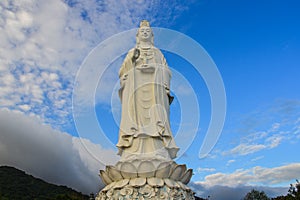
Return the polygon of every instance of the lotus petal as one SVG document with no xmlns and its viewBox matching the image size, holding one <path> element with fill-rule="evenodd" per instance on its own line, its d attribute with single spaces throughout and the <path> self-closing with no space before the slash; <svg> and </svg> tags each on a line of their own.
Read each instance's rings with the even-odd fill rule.
<svg viewBox="0 0 300 200">
<path fill-rule="evenodd" d="M 110 178 L 114 181 L 118 181 L 123 179 L 123 178 L 119 170 L 118 171 L 115 167 L 111 166 L 107 166 L 106 168 L 106 172 L 107 171 Z"/>
<path fill-rule="evenodd" d="M 116 183 L 117 182 L 112 182 L 112 183 L 103 188 L 102 191 L 107 191 L 111 189 L 112 187 L 113 189 L 113 187 Z"/>
<path fill-rule="evenodd" d="M 187 171 L 187 168 L 185 164 L 184 164 L 182 165 L 181 165 L 184 173 L 185 172 Z"/>
<path fill-rule="evenodd" d="M 131 161 L 130 161 L 136 168 L 140 165 L 141 161 L 141 160 L 136 159 Z"/>
<path fill-rule="evenodd" d="M 171 164 L 169 162 L 166 162 L 162 163 L 159 165 L 157 171 L 156 169 L 155 177 L 160 178 L 167 178 L 169 177 L 171 168 Z"/>
<path fill-rule="evenodd" d="M 171 165 L 171 171 L 172 171 L 179 165 L 175 162 L 172 162 Z"/>
<path fill-rule="evenodd" d="M 121 175 L 125 178 L 136 178 L 137 176 L 137 171 L 134 165 L 128 162 L 122 164 L 120 169 L 121 171 Z"/>
<path fill-rule="evenodd" d="M 129 183 L 129 179 L 123 179 L 117 182 L 116 183 L 113 187 L 115 189 L 119 188 L 123 188 L 125 186 Z"/>
<path fill-rule="evenodd" d="M 180 179 L 185 171 L 186 171 L 186 165 L 177 165 L 173 170 L 170 176 L 170 179 L 177 181 L 180 180 Z"/>
<path fill-rule="evenodd" d="M 189 190 L 189 189 L 186 185 L 179 181 L 177 183 L 181 188 L 185 190 Z"/>
<path fill-rule="evenodd" d="M 151 186 L 157 187 L 161 187 L 165 184 L 164 183 L 163 179 L 154 177 L 149 177 L 151 178 L 147 178 L 147 183 Z"/>
<path fill-rule="evenodd" d="M 120 170 L 122 165 L 123 165 L 123 162 L 120 161 L 115 164 L 115 168 L 118 170 Z"/>
<path fill-rule="evenodd" d="M 145 177 L 143 178 L 150 177 L 154 177 L 155 173 L 155 168 L 153 164 L 151 163 L 153 162 L 147 161 L 142 161 L 139 166 L 138 169 L 138 177 Z"/>
<path fill-rule="evenodd" d="M 108 185 L 113 182 L 106 172 L 104 170 L 100 170 L 100 176 L 102 180 L 104 183 L 104 184 Z"/>
<path fill-rule="evenodd" d="M 188 169 L 190 170 L 187 170 L 183 176 L 182 176 L 180 181 L 185 184 L 188 184 L 193 174 L 193 170 L 192 169 Z"/>
<path fill-rule="evenodd" d="M 170 179 L 164 179 L 165 184 L 169 187 L 172 188 L 180 188 L 180 184 L 179 186 L 174 180 Z"/>
<path fill-rule="evenodd" d="M 169 177 L 171 175 L 174 170 L 178 165 L 177 163 L 173 161 L 171 164 L 170 172 Z"/>
<path fill-rule="evenodd" d="M 172 163 L 169 161 L 170 162 L 164 161 L 157 159 L 153 158 L 155 159 L 152 159 L 147 161 L 151 161 L 155 167 L 156 169 L 162 162 L 166 162 L 170 164 Z"/>
<path fill-rule="evenodd" d="M 146 184 L 146 178 L 134 178 L 130 180 L 129 185 L 134 186 L 132 187 L 137 187 L 142 186 Z"/>
</svg>

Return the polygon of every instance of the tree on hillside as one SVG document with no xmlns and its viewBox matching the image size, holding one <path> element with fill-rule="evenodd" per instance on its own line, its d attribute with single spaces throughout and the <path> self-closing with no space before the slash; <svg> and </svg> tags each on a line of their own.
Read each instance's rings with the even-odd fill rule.
<svg viewBox="0 0 300 200">
<path fill-rule="evenodd" d="M 270 199 L 273 200 L 288 200 L 286 196 L 277 196 L 277 197 Z"/>
<path fill-rule="evenodd" d="M 291 184 L 290 185 L 290 186 L 287 197 L 290 197 L 290 199 L 298 199 L 296 200 L 300 199 L 300 184 L 298 180 L 296 180 L 296 184 L 295 185 Z"/>
<path fill-rule="evenodd" d="M 262 192 L 253 189 L 249 192 L 248 192 L 244 198 L 244 200 L 270 200 L 267 195 L 266 195 L 264 191 L 260 191 Z"/>
<path fill-rule="evenodd" d="M 296 184 L 290 184 L 290 189 L 289 187 L 288 194 L 285 196 L 278 196 L 274 198 L 271 199 L 274 200 L 299 200 L 300 198 L 300 183 L 297 179 L 296 182 Z"/>
</svg>

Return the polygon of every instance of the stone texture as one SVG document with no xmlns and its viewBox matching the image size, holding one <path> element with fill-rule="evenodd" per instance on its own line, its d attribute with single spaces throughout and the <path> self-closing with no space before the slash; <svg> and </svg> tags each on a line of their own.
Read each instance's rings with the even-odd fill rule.
<svg viewBox="0 0 300 200">
<path fill-rule="evenodd" d="M 105 187 L 101 192 L 97 195 L 96 200 L 104 200 L 108 199 L 117 200 L 129 199 L 138 200 L 183 200 L 181 199 L 190 200 L 194 200 L 194 194 L 192 190 L 182 184 L 174 184 L 171 188 L 169 185 L 165 184 L 161 186 L 154 186 L 150 185 L 147 180 L 144 185 L 138 186 L 133 186 L 129 184 L 121 187 L 118 186 L 114 183 Z"/>
</svg>

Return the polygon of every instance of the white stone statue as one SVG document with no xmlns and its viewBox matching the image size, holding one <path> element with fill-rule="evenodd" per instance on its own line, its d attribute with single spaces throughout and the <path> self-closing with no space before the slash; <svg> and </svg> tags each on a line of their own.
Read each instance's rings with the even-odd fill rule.
<svg viewBox="0 0 300 200">
<path fill-rule="evenodd" d="M 140 24 L 136 37 L 136 46 L 129 51 L 120 69 L 119 74 L 121 87 L 119 93 L 122 105 L 122 112 L 119 136 L 119 140 L 117 146 L 119 150 L 119 155 L 121 155 L 121 161 L 123 160 L 155 158 L 165 160 L 170 160 L 176 157 L 177 152 L 179 149 L 175 143 L 171 132 L 169 118 L 169 106 L 174 98 L 170 94 L 170 83 L 171 73 L 164 57 L 160 50 L 154 47 L 153 40 L 153 33 L 148 21 L 143 20 Z"/>
<path fill-rule="evenodd" d="M 119 136 L 119 140 L 117 146 L 121 157 L 120 161 L 113 166 L 106 166 L 105 170 L 100 170 L 100 175 L 105 186 L 97 195 L 96 200 L 121 199 L 129 200 L 138 199 L 150 200 L 153 199 L 177 199 L 194 200 L 194 194 L 192 190 L 186 186 L 192 177 L 193 169 L 187 169 L 186 165 L 180 165 L 173 161 L 179 149 L 176 145 L 171 132 L 169 118 L 169 106 L 172 102 L 173 98 L 170 94 L 170 83 L 171 73 L 164 57 L 160 50 L 154 47 L 153 42 L 153 34 L 148 21 L 143 20 L 140 25 L 136 38 L 137 42 L 135 47 L 129 51 L 120 69 L 119 75 L 121 87 L 119 91 L 119 95 L 122 103 L 122 112 Z"/>
</svg>

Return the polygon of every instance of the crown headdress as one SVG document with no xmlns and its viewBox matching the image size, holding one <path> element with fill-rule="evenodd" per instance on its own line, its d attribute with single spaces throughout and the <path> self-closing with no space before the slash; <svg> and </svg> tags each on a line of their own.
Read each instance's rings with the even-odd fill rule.
<svg viewBox="0 0 300 200">
<path fill-rule="evenodd" d="M 150 27 L 150 25 L 149 21 L 145 20 L 142 20 L 140 23 L 140 27 L 145 26 Z"/>
</svg>

